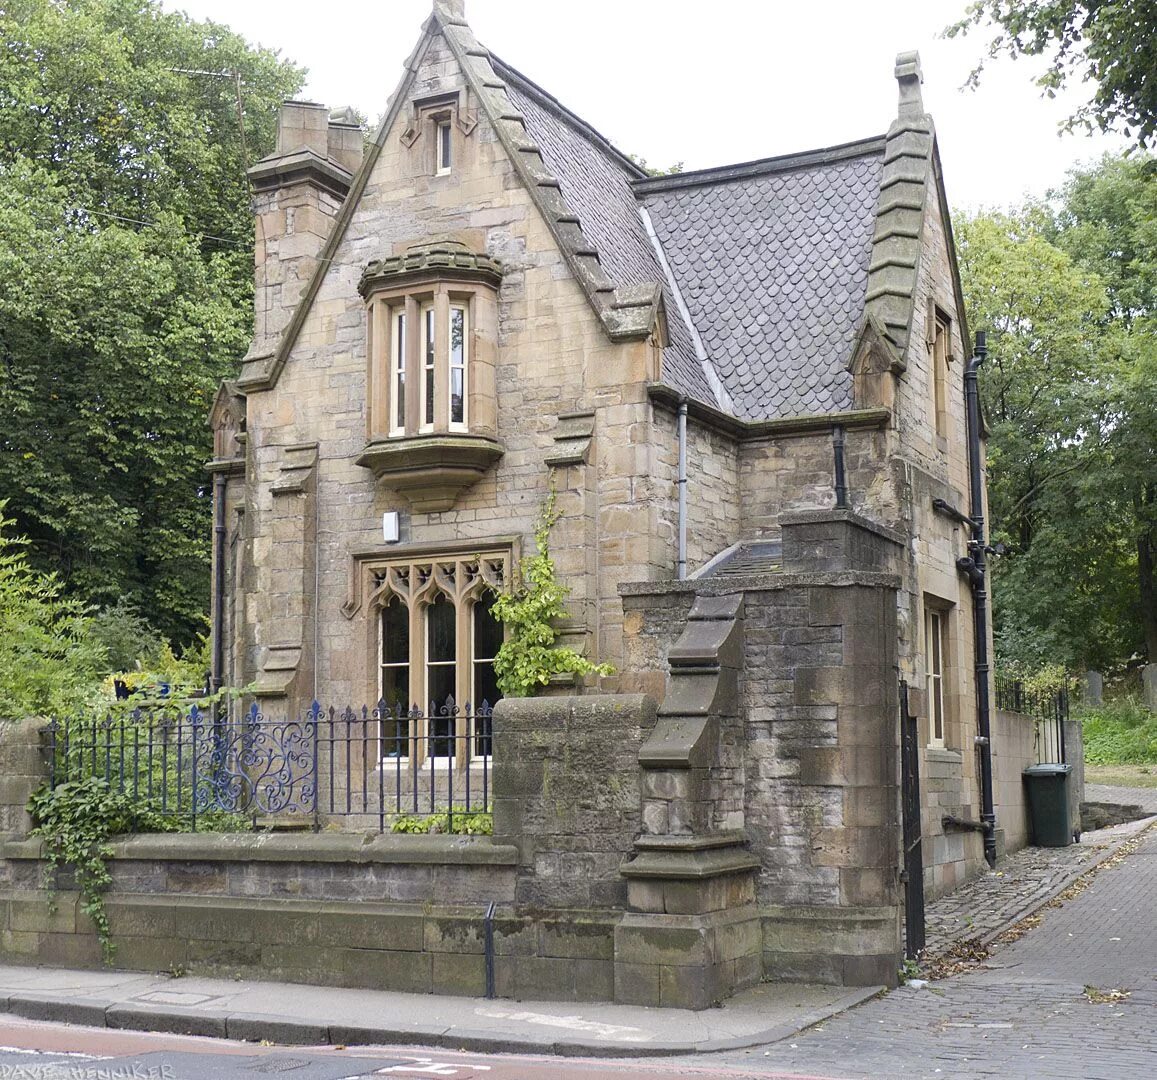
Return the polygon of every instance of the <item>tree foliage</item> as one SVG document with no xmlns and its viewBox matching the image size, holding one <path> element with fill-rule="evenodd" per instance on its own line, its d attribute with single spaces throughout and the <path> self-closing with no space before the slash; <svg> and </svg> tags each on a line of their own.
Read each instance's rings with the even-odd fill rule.
<svg viewBox="0 0 1157 1080">
<path fill-rule="evenodd" d="M 1152 144 L 1157 128 L 1157 0 L 974 0 L 963 18 L 946 30 L 951 38 L 985 24 L 995 30 L 986 50 L 988 57 L 1047 57 L 1049 67 L 1036 81 L 1050 97 L 1077 78 L 1095 83 L 1093 97 L 1070 118 L 1067 127 L 1118 129 L 1144 147 Z M 983 67 L 983 62 L 969 75 L 971 85 L 978 83 Z"/>
<path fill-rule="evenodd" d="M 203 625 L 208 593 L 209 498 L 202 467 L 212 450 L 204 419 L 219 380 L 234 372 L 252 326 L 252 237 L 245 164 L 272 147 L 277 103 L 300 87 L 302 71 L 217 25 L 162 12 L 156 0 L 11 0 L 0 9 L 0 409 L 7 420 L 0 436 L 0 486 L 36 566 L 57 571 L 70 593 L 102 606 L 127 600 L 172 639 L 187 643 Z"/>
<path fill-rule="evenodd" d="M 1094 169 L 1076 172 L 1052 202 L 1031 204 L 1010 215 L 984 214 L 961 222 L 959 252 L 970 322 L 990 330 L 990 360 L 981 378 L 989 427 L 989 492 L 994 536 L 1011 544 L 1012 553 L 997 564 L 995 582 L 997 640 L 1001 660 L 1032 668 L 1054 659 L 1076 666 L 1112 667 L 1136 653 L 1157 656 L 1153 566 L 1157 540 L 1157 351 L 1154 334 L 1153 282 L 1157 267 L 1151 159 L 1106 160 Z"/>
<path fill-rule="evenodd" d="M 11 523 L 3 518 L 0 502 L 0 719 L 60 715 L 79 710 L 93 699 L 106 663 L 105 650 L 91 633 L 91 622 L 79 602 L 61 597 L 59 584 L 53 576 L 39 573 L 28 564 L 24 542 L 5 534 Z"/>
</svg>

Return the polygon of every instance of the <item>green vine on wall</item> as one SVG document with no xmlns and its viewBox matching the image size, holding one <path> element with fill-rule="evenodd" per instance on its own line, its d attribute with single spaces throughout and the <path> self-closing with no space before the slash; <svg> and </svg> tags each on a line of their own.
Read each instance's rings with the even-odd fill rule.
<svg viewBox="0 0 1157 1080">
<path fill-rule="evenodd" d="M 49 905 L 54 907 L 57 872 L 67 866 L 72 867 L 83 910 L 94 924 L 105 962 L 111 964 L 116 949 L 111 939 L 104 897 L 111 882 L 108 860 L 111 854 L 108 843 L 111 837 L 131 832 L 172 831 L 173 824 L 148 807 L 135 802 L 129 794 L 114 789 L 104 777 L 90 776 L 83 779 L 60 784 L 53 788 L 46 785 L 33 794 L 28 805 L 34 824 L 33 834 L 44 839 L 44 856 L 48 864 Z"/>
<path fill-rule="evenodd" d="M 535 527 L 536 553 L 522 559 L 511 593 L 497 593 L 492 609 L 493 615 L 506 627 L 506 638 L 495 659 L 495 671 L 500 689 L 507 697 L 526 697 L 547 684 L 553 676 L 565 673 L 611 675 L 615 671 L 610 664 L 593 662 L 571 648 L 556 645 L 557 631 L 553 622 L 567 615 L 564 602 L 571 590 L 558 582 L 549 548 L 550 531 L 561 515 L 556 507 L 556 493 L 553 483 Z"/>
</svg>

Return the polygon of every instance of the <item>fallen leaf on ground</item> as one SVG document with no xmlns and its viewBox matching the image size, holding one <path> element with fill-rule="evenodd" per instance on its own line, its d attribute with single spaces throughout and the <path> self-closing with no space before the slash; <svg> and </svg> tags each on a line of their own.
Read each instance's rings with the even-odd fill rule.
<svg viewBox="0 0 1157 1080">
<path fill-rule="evenodd" d="M 1111 1004 L 1123 1002 L 1130 996 L 1131 991 L 1115 988 L 1103 991 L 1096 987 L 1087 984 L 1082 991 L 1090 1003 L 1099 1004 Z"/>
</svg>

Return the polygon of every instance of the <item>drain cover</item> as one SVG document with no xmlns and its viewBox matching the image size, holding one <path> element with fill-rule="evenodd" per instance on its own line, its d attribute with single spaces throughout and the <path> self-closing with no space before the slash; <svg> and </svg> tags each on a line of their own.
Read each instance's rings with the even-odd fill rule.
<svg viewBox="0 0 1157 1080">
<path fill-rule="evenodd" d="M 312 1063 L 308 1060 L 289 1057 L 282 1058 L 272 1057 L 248 1067 L 251 1071 L 262 1074 L 277 1074 L 286 1073 L 306 1068 Z"/>
</svg>

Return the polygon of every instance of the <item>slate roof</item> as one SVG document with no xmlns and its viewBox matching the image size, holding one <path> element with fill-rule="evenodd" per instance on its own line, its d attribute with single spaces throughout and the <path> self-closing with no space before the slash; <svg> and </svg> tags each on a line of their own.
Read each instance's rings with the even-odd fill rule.
<svg viewBox="0 0 1157 1080">
<path fill-rule="evenodd" d="M 538 146 L 545 164 L 558 181 L 563 198 L 578 216 L 584 234 L 597 249 L 601 265 L 612 280 L 625 285 L 662 284 L 668 317 L 670 342 L 664 359 L 670 380 L 684 392 L 714 406 L 719 404 L 704 374 L 689 331 L 673 302 L 672 289 L 642 222 L 631 182 L 647 176 L 606 140 L 530 80 L 491 54 L 491 64 L 506 86 L 507 93 L 524 118 L 526 129 Z"/>
<path fill-rule="evenodd" d="M 609 279 L 623 285 L 662 284 L 670 338 L 664 357 L 663 380 L 682 392 L 745 419 L 767 419 L 851 409 L 851 376 L 845 367 L 863 316 L 884 149 L 882 137 L 807 154 L 651 179 L 592 128 L 530 80 L 491 53 L 490 60 L 569 207 L 574 210 Z M 660 259 L 639 210 L 645 209 L 663 253 Z M 705 355 L 699 356 L 686 311 Z"/>
<path fill-rule="evenodd" d="M 851 376 L 845 367 L 863 315 L 883 156 L 883 140 L 873 140 L 832 150 L 647 182 L 637 185 L 674 277 L 707 352 L 740 418 L 763 419 L 851 409 Z"/>
</svg>

